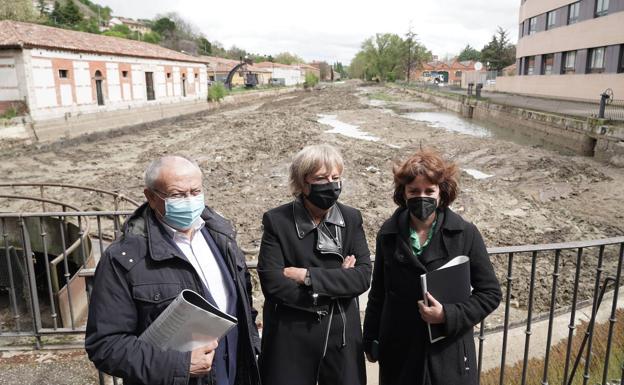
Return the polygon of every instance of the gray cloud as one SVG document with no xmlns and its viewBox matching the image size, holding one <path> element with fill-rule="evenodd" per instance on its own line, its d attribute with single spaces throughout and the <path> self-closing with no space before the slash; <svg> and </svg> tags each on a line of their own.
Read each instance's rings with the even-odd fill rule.
<svg viewBox="0 0 624 385">
<path fill-rule="evenodd" d="M 180 0 L 173 2 L 166 0 L 99 0 L 100 4 L 110 5 L 115 14 L 137 18 L 151 18 L 157 14 L 175 11 L 194 23 L 211 40 L 218 40 L 226 47 L 236 45 L 250 52 L 272 54 L 287 51 L 295 53 L 307 60 L 326 60 L 330 62 L 341 61 L 347 65 L 358 50 L 363 40 L 375 34 L 388 32 L 404 35 L 410 25 L 423 44 L 437 55 L 456 54 L 468 43 L 479 50 L 488 42 L 499 25 L 509 31 L 512 43 L 516 41 L 519 1 L 515 0 L 432 0 L 428 1 L 386 0 L 382 3 L 365 1 L 355 2 L 333 2 L 329 0 L 319 0 L 304 7 L 285 0 L 267 0 L 263 2 L 243 0 L 234 3 L 193 0 Z"/>
</svg>

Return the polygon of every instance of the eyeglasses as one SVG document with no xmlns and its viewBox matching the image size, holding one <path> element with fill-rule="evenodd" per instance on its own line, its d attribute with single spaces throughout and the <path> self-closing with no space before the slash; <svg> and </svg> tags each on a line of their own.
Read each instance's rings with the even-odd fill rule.
<svg viewBox="0 0 624 385">
<path fill-rule="evenodd" d="M 202 194 L 203 190 L 201 189 L 192 189 L 192 190 L 184 192 L 176 192 L 168 194 L 157 190 L 153 190 L 160 198 L 164 200 L 169 198 L 170 199 L 181 199 L 189 197 L 194 197 L 199 195 Z"/>
</svg>

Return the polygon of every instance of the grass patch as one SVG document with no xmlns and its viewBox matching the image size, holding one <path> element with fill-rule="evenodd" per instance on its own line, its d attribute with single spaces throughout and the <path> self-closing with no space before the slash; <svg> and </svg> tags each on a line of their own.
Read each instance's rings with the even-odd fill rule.
<svg viewBox="0 0 624 385">
<path fill-rule="evenodd" d="M 609 322 L 595 325 L 589 372 L 589 379 L 588 384 L 601 384 L 605 363 L 606 348 L 608 336 Z M 616 314 L 617 321 L 614 326 L 609 363 L 609 369 L 607 379 L 608 383 L 618 383 L 616 379 L 620 379 L 624 362 L 624 310 L 619 309 Z M 567 340 L 562 340 L 551 348 L 548 375 L 548 384 L 562 384 L 564 375 Z M 543 374 L 544 360 L 534 358 L 529 360 L 526 374 L 527 384 L 541 384 Z M 576 334 L 573 338 L 570 362 L 569 367 L 571 372 L 588 325 L 586 321 L 577 326 Z M 506 367 L 504 384 L 509 385 L 516 385 L 521 383 L 523 366 L 521 361 L 514 365 Z M 480 384 L 485 385 L 498 385 L 500 378 L 500 369 L 496 368 L 482 374 Z M 573 384 L 582 384 L 585 366 L 586 346 L 574 377 Z"/>
<path fill-rule="evenodd" d="M 396 100 L 393 96 L 387 94 L 382 92 L 376 92 L 378 93 L 373 93 L 367 94 L 367 95 L 369 99 L 380 100 L 390 102 Z"/>
</svg>

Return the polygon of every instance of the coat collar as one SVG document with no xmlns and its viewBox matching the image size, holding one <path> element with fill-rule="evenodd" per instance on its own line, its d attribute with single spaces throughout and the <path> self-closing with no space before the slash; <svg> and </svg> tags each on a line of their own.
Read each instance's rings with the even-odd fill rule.
<svg viewBox="0 0 624 385">
<path fill-rule="evenodd" d="M 428 271 L 426 266 L 433 261 L 446 257 L 439 247 L 439 243 L 436 239 L 442 238 L 442 245 L 448 253 L 454 253 L 452 238 L 454 233 L 464 231 L 466 223 L 460 216 L 454 213 L 448 208 L 443 209 L 438 213 L 438 218 L 431 243 L 428 246 L 420 257 L 414 255 L 409 238 L 409 211 L 404 208 L 398 208 L 388 221 L 383 225 L 380 231 L 380 236 L 387 235 L 396 235 L 396 242 L 395 257 L 399 262 L 408 263 L 414 266 L 418 269 L 424 272 Z"/>
<path fill-rule="evenodd" d="M 302 198 L 298 198 L 293 201 L 293 215 L 298 237 L 300 240 L 317 227 L 317 226 L 313 221 L 303 203 Z M 338 203 L 336 203 L 328 211 L 323 221 L 341 227 L 345 227 L 345 221 Z"/>
</svg>

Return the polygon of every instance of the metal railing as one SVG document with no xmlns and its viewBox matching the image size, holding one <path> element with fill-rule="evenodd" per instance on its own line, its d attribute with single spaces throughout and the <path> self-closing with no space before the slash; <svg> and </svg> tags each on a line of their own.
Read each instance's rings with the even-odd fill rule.
<svg viewBox="0 0 624 385">
<path fill-rule="evenodd" d="M 605 104 L 604 111 L 604 118 L 608 120 L 615 121 L 624 121 L 624 100 L 612 100 Z M 596 116 L 600 117 L 600 110 Z"/>
<path fill-rule="evenodd" d="M 498 272 L 504 272 L 500 278 L 504 295 L 504 314 L 499 320 L 494 313 L 480 323 L 476 332 L 478 354 L 477 358 L 479 378 L 483 381 L 495 372 L 500 385 L 509 383 L 512 366 L 521 367 L 518 377 L 521 384 L 532 383 L 551 384 L 552 350 L 556 344 L 565 344 L 564 376 L 556 381 L 564 385 L 580 380 L 585 385 L 595 373 L 591 371 L 593 361 L 602 361 L 601 385 L 607 384 L 607 374 L 611 366 L 619 364 L 609 362 L 613 345 L 613 334 L 617 321 L 616 316 L 623 261 L 624 237 L 592 241 L 496 248 L 489 249 L 490 256 Z M 20 311 L 16 276 L 12 277 L 8 290 L 12 309 L 0 309 L 12 313 L 14 330 L 0 332 L 0 337 L 33 336 L 36 340 L 36 348 L 41 348 L 41 336 L 53 334 L 84 334 L 86 318 L 75 310 L 75 303 L 88 301 L 95 264 L 88 265 L 88 238 L 96 259 L 112 240 L 120 235 L 120 228 L 114 223 L 121 223 L 130 215 L 130 211 L 103 211 L 79 212 L 59 211 L 43 213 L 0 213 L 0 231 L 4 252 L 0 257 L 5 259 L 9 275 L 18 270 L 12 268 L 14 261 L 19 260 L 25 267 L 25 289 L 28 293 L 26 311 Z M 51 262 L 56 260 L 44 251 L 51 247 L 46 224 L 50 218 L 54 219 L 65 246 L 68 235 L 66 223 L 73 223 L 79 229 L 75 249 L 81 264 L 73 275 L 68 265 L 68 247 L 60 250 L 65 262 L 56 268 Z M 83 279 L 85 283 L 81 290 L 69 293 L 70 311 L 64 313 L 69 320 L 59 319 L 59 298 L 52 288 L 52 275 L 49 270 L 61 268 L 60 279 L 67 286 L 70 279 Z M 593 351 L 598 341 L 593 329 L 599 322 L 600 305 L 609 297 L 608 332 L 599 345 L 607 347 L 604 356 L 597 357 Z M 582 347 L 575 350 L 572 340 L 579 327 L 579 309 L 588 306 L 589 318 Z M 541 375 L 539 379 L 531 377 L 529 365 L 535 351 L 540 351 Z M 561 317 L 566 317 L 567 336 L 563 338 L 555 336 Z M 35 244 L 45 247 L 42 256 L 36 257 L 32 250 Z M 545 338 L 536 341 L 532 336 L 539 329 L 545 332 Z M 18 237 L 10 238 L 8 229 L 18 229 Z M 39 224 L 44 228 L 34 232 L 29 223 Z M 18 322 L 22 325 L 29 323 L 32 327 L 15 329 Z M 256 269 L 256 260 L 247 262 L 250 269 Z M 523 328 L 522 341 L 516 336 L 518 328 Z M 85 224 L 89 221 L 95 223 L 87 233 Z M 42 260 L 46 269 L 35 269 Z M 592 290 L 586 293 L 581 288 L 591 286 Z M 492 353 L 497 361 L 492 365 Z M 489 359 L 485 356 L 487 352 L 491 353 Z"/>
</svg>

